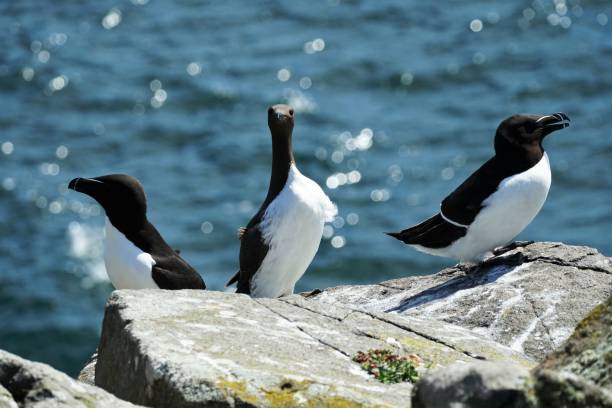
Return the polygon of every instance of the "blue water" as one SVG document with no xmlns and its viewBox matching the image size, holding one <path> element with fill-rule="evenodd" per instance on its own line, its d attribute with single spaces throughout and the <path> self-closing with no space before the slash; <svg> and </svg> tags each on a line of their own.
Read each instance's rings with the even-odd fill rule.
<svg viewBox="0 0 612 408">
<path fill-rule="evenodd" d="M 0 347 L 75 374 L 96 346 L 105 300 L 111 291 L 101 259 L 103 215 L 92 199 L 65 189 L 70 178 L 124 172 L 139 177 L 147 190 L 151 219 L 170 243 L 202 273 L 209 287 L 218 291 L 237 268 L 237 228 L 246 224 L 266 194 L 270 162 L 270 141 L 266 120 L 266 106 L 281 102 L 293 104 L 297 113 L 294 141 L 297 162 L 302 172 L 319 182 L 339 207 L 340 217 L 328 228 L 316 259 L 297 287 L 298 291 L 344 284 L 371 283 L 398 277 L 432 273 L 454 262 L 417 253 L 381 232 L 406 227 L 437 211 L 440 200 L 492 154 L 492 136 L 499 121 L 516 112 L 550 113 L 564 110 L 572 119 L 572 127 L 545 140 L 553 171 L 553 185 L 543 211 L 519 238 L 590 245 L 612 256 L 612 166 L 612 5 L 603 1 L 426 2 L 412 1 L 251 1 L 215 2 L 142 0 L 85 2 L 1 1 L 0 7 Z"/>
</svg>

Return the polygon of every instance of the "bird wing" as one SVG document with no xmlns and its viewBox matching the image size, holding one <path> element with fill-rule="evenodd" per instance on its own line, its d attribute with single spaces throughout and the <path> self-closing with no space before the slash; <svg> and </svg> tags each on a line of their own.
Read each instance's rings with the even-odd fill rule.
<svg viewBox="0 0 612 408">
<path fill-rule="evenodd" d="M 498 186 L 503 179 L 512 174 L 510 169 L 504 168 L 495 157 L 484 164 L 464 181 L 461 185 L 445 198 L 441 204 L 441 212 L 414 226 L 397 233 L 387 233 L 409 245 L 419 245 L 430 248 L 442 248 L 449 245 L 466 234 L 467 228 L 473 221 L 483 207 L 483 202 L 497 190 Z"/>
<path fill-rule="evenodd" d="M 160 289 L 169 289 L 173 290 L 184 289 L 206 289 L 206 286 L 200 274 L 192 268 L 182 259 L 173 258 L 163 259 L 156 262 L 152 269 L 152 278 Z"/>
<path fill-rule="evenodd" d="M 443 248 L 451 244 L 457 239 L 462 237 L 466 234 L 467 228 L 457 226 L 447 222 L 439 213 L 434 216 L 414 226 L 397 233 L 386 233 L 389 235 L 410 245 L 419 245 L 430 248 Z"/>
<path fill-rule="evenodd" d="M 237 293 L 243 293 L 250 294 L 250 284 L 253 277 L 260 267 L 269 249 L 268 245 L 264 241 L 258 224 L 247 228 L 242 233 L 239 259 L 240 265 L 240 270 L 229 280 L 227 285 L 238 282 Z"/>
<path fill-rule="evenodd" d="M 466 225 L 470 225 L 484 206 L 483 202 L 496 191 L 502 180 L 512 175 L 514 170 L 504 165 L 494 157 L 484 164 L 464 181 L 461 185 L 445 198 L 441 204 L 441 212 L 445 218 L 459 224 Z"/>
</svg>

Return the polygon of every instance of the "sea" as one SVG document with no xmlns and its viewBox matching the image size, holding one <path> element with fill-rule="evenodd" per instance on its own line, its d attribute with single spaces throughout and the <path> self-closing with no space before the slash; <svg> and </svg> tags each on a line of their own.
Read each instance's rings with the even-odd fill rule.
<svg viewBox="0 0 612 408">
<path fill-rule="evenodd" d="M 554 178 L 545 207 L 518 239 L 556 241 L 593 247 L 612 256 L 612 5 L 602 0 L 469 1 L 363 0 L 266 1 L 126 0 L 76 1 L 0 0 L 0 332 L 0 348 L 76 375 L 97 346 L 106 300 L 112 290 L 103 263 L 104 211 L 90 198 L 66 188 L 70 179 L 125 172 L 140 179 L 147 192 L 150 219 L 168 242 L 202 274 L 210 290 L 229 291 L 223 286 L 239 267 L 237 229 L 246 224 L 266 196 L 271 162 L 271 141 L 267 124 L 267 107 L 279 103 L 291 104 L 297 114 L 293 140 L 298 169 L 320 184 L 339 208 L 338 218 L 326 226 L 318 254 L 296 288 L 297 292 L 340 285 L 371 284 L 394 278 L 432 274 L 456 262 L 423 254 L 384 234 L 410 226 L 438 212 L 440 201 L 493 154 L 493 139 L 498 123 L 514 113 L 567 113 L 572 126 L 545 139 Z"/>
</svg>

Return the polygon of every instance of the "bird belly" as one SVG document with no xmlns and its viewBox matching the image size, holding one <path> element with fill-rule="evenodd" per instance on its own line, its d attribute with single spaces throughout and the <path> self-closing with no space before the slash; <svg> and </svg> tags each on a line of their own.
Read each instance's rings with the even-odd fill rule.
<svg viewBox="0 0 612 408">
<path fill-rule="evenodd" d="M 483 208 L 468 228 L 466 235 L 444 249 L 445 255 L 464 261 L 480 261 L 493 249 L 511 241 L 535 218 L 545 202 L 551 183 L 551 173 L 548 159 L 546 152 L 540 161 L 530 169 L 502 180 L 496 192 L 483 202 Z"/>
<path fill-rule="evenodd" d="M 152 269 L 155 262 L 150 254 L 144 252 L 136 246 L 130 241 L 107 220 L 106 231 L 104 260 L 108 276 L 115 289 L 157 289 L 158 287 L 152 277 Z"/>
<path fill-rule="evenodd" d="M 268 252 L 251 282 L 251 297 L 276 297 L 292 294 L 296 283 L 304 273 L 312 261 L 319 247 L 325 222 L 335 215 L 336 209 L 317 184 L 303 176 L 295 168 L 295 173 L 291 174 L 285 187 L 268 208 L 261 225 L 263 238 L 269 248 Z"/>
</svg>

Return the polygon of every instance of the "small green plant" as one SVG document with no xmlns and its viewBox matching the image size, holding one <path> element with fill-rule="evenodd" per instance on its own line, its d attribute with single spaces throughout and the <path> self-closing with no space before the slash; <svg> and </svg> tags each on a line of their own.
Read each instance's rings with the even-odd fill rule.
<svg viewBox="0 0 612 408">
<path fill-rule="evenodd" d="M 415 367 L 415 362 L 418 361 L 418 357 L 414 356 L 415 358 L 399 356 L 389 350 L 379 349 L 371 349 L 366 352 L 358 352 L 353 361 L 359 363 L 364 370 L 371 374 L 377 379 L 383 383 L 388 384 L 403 382 L 409 382 L 414 383 L 418 378 L 418 373 Z"/>
</svg>

